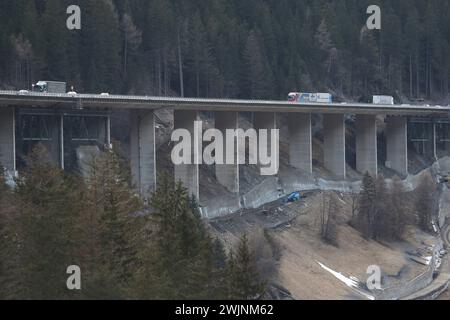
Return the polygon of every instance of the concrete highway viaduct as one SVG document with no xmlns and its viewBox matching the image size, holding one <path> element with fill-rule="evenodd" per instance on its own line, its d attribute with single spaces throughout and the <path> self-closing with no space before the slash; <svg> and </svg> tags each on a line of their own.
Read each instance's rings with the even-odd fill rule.
<svg viewBox="0 0 450 320">
<path fill-rule="evenodd" d="M 426 141 L 433 141 L 425 147 L 436 157 L 438 147 L 446 149 L 450 139 L 450 107 L 403 105 L 380 105 L 353 103 L 316 104 L 312 103 L 293 104 L 287 102 L 220 99 L 201 99 L 111 95 L 19 93 L 14 91 L 0 91 L 0 162 L 10 173 L 15 173 L 20 165 L 19 152 L 36 141 L 57 141 L 50 149 L 55 159 L 65 168 L 70 167 L 76 154 L 71 156 L 69 148 L 80 148 L 88 146 L 90 141 L 100 140 L 104 144 L 110 144 L 110 130 L 109 111 L 116 109 L 131 109 L 130 157 L 133 180 L 141 195 L 145 198 L 156 185 L 155 110 L 165 108 L 174 108 L 174 128 L 187 128 L 193 135 L 194 121 L 199 120 L 199 112 L 206 111 L 214 113 L 216 128 L 222 131 L 237 128 L 240 112 L 253 112 L 253 126 L 257 129 L 273 129 L 277 127 L 276 115 L 287 114 L 289 123 L 289 148 L 290 166 L 312 174 L 312 114 L 323 114 L 324 166 L 339 179 L 346 179 L 345 115 L 355 115 L 356 170 L 362 173 L 368 172 L 374 175 L 378 174 L 376 117 L 380 115 L 386 116 L 386 166 L 403 176 L 408 174 L 408 141 L 422 147 Z M 199 165 L 193 164 L 175 165 L 175 180 L 183 182 L 191 194 L 201 199 L 199 187 Z M 231 165 L 215 165 L 216 179 L 232 193 L 239 194 L 239 164 Z M 408 140 L 408 128 L 412 128 L 410 134 Z"/>
</svg>

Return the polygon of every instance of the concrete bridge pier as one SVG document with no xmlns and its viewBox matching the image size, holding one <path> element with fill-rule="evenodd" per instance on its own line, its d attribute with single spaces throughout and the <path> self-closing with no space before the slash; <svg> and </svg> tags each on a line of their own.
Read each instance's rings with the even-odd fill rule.
<svg viewBox="0 0 450 320">
<path fill-rule="evenodd" d="M 409 118 L 408 121 L 408 127 L 407 131 L 408 135 L 408 142 L 410 146 L 416 153 L 425 157 L 429 159 L 436 159 L 437 154 L 436 145 L 436 123 L 433 119 L 421 118 Z"/>
<path fill-rule="evenodd" d="M 434 134 L 435 138 L 434 145 L 436 158 L 439 159 L 445 156 L 450 156 L 450 120 L 446 119 L 447 120 L 441 120 L 434 124 Z"/>
<path fill-rule="evenodd" d="M 130 158 L 133 183 L 138 189 L 140 194 L 143 199 L 146 199 L 150 197 L 150 193 L 156 188 L 156 167 L 155 134 L 155 120 L 153 111 L 133 110 L 131 113 L 131 127 L 130 142 L 131 160 Z"/>
<path fill-rule="evenodd" d="M 433 129 L 432 127 L 433 133 L 433 158 L 437 160 L 439 159 L 437 149 L 437 126 L 436 122 L 433 122 Z"/>
<path fill-rule="evenodd" d="M 279 136 L 276 146 L 272 146 L 273 133 L 271 129 L 277 129 L 277 114 L 270 112 L 254 112 L 253 125 L 254 129 L 258 131 L 258 165 L 261 169 L 261 173 L 264 175 L 263 171 L 269 167 L 262 163 L 261 154 L 266 153 L 262 151 L 262 147 L 267 147 L 267 155 L 279 162 Z M 267 140 L 264 141 L 261 136 L 259 131 L 263 129 L 267 129 Z M 272 163 L 271 166 L 279 167 L 279 163 L 275 164 Z M 277 154 L 276 156 L 272 155 L 272 148 Z M 276 175 L 271 173 L 270 169 L 266 175 Z"/>
<path fill-rule="evenodd" d="M 356 169 L 361 173 L 365 174 L 367 171 L 370 175 L 375 176 L 378 174 L 377 157 L 377 136 L 376 117 L 373 115 L 356 115 Z"/>
<path fill-rule="evenodd" d="M 224 144 L 223 164 L 215 164 L 215 172 L 218 182 L 228 189 L 231 193 L 239 193 L 239 166 L 237 154 L 237 140 L 236 135 L 233 141 L 227 141 L 226 129 L 230 129 L 234 130 L 238 128 L 238 112 L 215 112 L 215 128 L 221 131 L 224 138 L 223 144 Z M 232 159 L 227 159 L 227 150 L 231 148 L 234 150 Z"/>
<path fill-rule="evenodd" d="M 324 114 L 323 126 L 324 140 L 324 166 L 340 179 L 346 179 L 346 166 L 345 143 L 345 127 L 344 114 Z"/>
<path fill-rule="evenodd" d="M 200 120 L 198 111 L 182 111 L 174 110 L 174 129 L 185 129 L 190 133 L 191 139 L 191 155 L 190 164 L 179 164 L 174 166 L 175 182 L 182 182 L 184 186 L 188 189 L 189 194 L 194 196 L 200 202 L 199 181 L 199 164 L 202 159 L 201 149 L 202 143 L 202 131 L 199 135 L 195 134 L 195 122 Z"/>
<path fill-rule="evenodd" d="M 0 111 L 0 166 L 2 166 L 10 173 L 14 174 L 16 170 L 15 155 L 15 112 L 13 108 L 1 108 Z"/>
<path fill-rule="evenodd" d="M 276 113 L 268 112 L 255 112 L 254 114 L 253 121 L 253 125 L 254 129 L 258 130 L 263 129 L 268 129 L 268 130 L 272 129 L 276 129 L 277 125 L 277 120 Z"/>
<path fill-rule="evenodd" d="M 408 149 L 407 144 L 407 121 L 406 117 L 388 117 L 386 120 L 386 130 L 387 156 L 386 167 L 390 168 L 394 170 L 403 175 L 408 175 L 408 157 L 407 153 Z"/>
<path fill-rule="evenodd" d="M 312 142 L 311 119 L 311 114 L 292 113 L 288 115 L 289 137 L 289 149 L 290 165 L 295 168 L 302 170 L 308 173 L 312 174 Z"/>
</svg>

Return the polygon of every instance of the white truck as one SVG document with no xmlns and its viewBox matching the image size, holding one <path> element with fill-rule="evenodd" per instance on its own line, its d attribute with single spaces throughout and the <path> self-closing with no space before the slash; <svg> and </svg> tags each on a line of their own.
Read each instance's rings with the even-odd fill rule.
<svg viewBox="0 0 450 320">
<path fill-rule="evenodd" d="M 332 103 L 332 95 L 328 93 L 303 93 L 293 92 L 288 94 L 288 100 L 289 102 L 310 103 Z"/>
<path fill-rule="evenodd" d="M 33 85 L 33 92 L 50 93 L 66 93 L 66 82 L 50 81 L 40 81 Z"/>
<path fill-rule="evenodd" d="M 373 104 L 384 105 L 394 105 L 394 99 L 392 96 L 380 95 L 374 95 L 373 98 Z"/>
</svg>

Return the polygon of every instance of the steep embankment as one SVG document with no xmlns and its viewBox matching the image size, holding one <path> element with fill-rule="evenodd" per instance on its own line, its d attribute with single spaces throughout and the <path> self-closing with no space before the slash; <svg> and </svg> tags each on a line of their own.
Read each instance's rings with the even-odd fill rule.
<svg viewBox="0 0 450 320">
<path fill-rule="evenodd" d="M 305 208 L 301 209 L 301 214 L 292 224 L 291 228 L 274 232 L 274 237 L 283 249 L 282 259 L 280 260 L 278 280 L 292 293 L 294 298 L 305 299 L 353 299 L 364 298 L 321 267 L 318 262 L 348 277 L 355 277 L 364 282 L 367 277 L 367 268 L 372 265 L 378 265 L 386 276 L 384 286 L 396 285 L 413 278 L 425 271 L 425 267 L 409 260 L 405 251 L 412 251 L 421 246 L 422 241 L 433 243 L 431 237 L 421 233 L 415 227 L 410 227 L 404 237 L 405 241 L 391 244 L 382 244 L 378 242 L 364 240 L 358 231 L 349 226 L 348 222 L 351 217 L 351 199 L 348 195 L 340 198 L 338 214 L 338 248 L 323 243 L 320 237 L 320 227 L 321 195 L 317 194 L 308 200 L 305 204 Z"/>
<path fill-rule="evenodd" d="M 251 234 L 262 228 L 266 228 L 266 237 L 258 241 L 266 241 L 272 248 L 272 258 L 275 265 L 274 272 L 270 274 L 271 283 L 277 287 L 281 287 L 289 291 L 293 299 L 365 299 L 368 298 L 348 286 L 322 267 L 319 263 L 349 278 L 354 276 L 364 282 L 369 277 L 366 273 L 368 266 L 375 265 L 380 267 L 383 273 L 383 286 L 389 287 L 408 282 L 426 271 L 427 267 L 409 259 L 407 252 L 412 252 L 434 243 L 434 238 L 421 232 L 413 226 L 408 227 L 402 242 L 386 244 L 365 240 L 360 233 L 347 224 L 351 218 L 352 196 L 338 194 L 338 247 L 325 244 L 320 237 L 320 218 L 323 200 L 330 192 L 312 192 L 302 201 L 297 203 L 282 205 L 277 202 L 268 205 L 263 208 L 224 218 L 215 219 L 211 223 L 213 231 L 229 246 L 233 245 L 240 235 L 246 233 Z M 265 265 L 269 264 L 266 253 L 264 257 Z"/>
</svg>

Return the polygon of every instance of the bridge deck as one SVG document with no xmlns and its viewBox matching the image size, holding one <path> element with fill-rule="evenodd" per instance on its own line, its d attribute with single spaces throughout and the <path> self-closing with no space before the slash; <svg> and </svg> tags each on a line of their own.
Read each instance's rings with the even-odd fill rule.
<svg viewBox="0 0 450 320">
<path fill-rule="evenodd" d="M 135 109 L 146 109 L 173 108 L 177 110 L 229 111 L 246 112 L 319 113 L 340 113 L 363 114 L 408 115 L 450 115 L 450 106 L 397 105 L 379 105 L 359 103 L 333 103 L 329 104 L 313 103 L 293 103 L 282 101 L 243 100 L 227 99 L 211 99 L 142 96 L 83 94 L 72 95 L 68 94 L 32 93 L 21 94 L 16 91 L 0 91 L 0 106 L 54 107 L 62 106 L 79 108 L 102 107 L 116 109 L 130 108 Z"/>
</svg>

